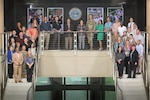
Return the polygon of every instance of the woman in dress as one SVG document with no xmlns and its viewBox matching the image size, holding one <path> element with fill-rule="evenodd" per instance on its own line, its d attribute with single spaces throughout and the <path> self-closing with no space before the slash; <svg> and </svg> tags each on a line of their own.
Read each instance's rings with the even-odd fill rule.
<svg viewBox="0 0 150 100">
<path fill-rule="evenodd" d="M 99 40 L 99 46 L 100 46 L 99 50 L 103 50 L 102 44 L 102 40 L 104 40 L 104 35 L 103 30 L 104 32 L 104 26 L 101 19 L 100 21 L 99 19 L 98 24 L 96 27 L 96 30 L 99 31 L 97 37 L 98 42 Z"/>
</svg>

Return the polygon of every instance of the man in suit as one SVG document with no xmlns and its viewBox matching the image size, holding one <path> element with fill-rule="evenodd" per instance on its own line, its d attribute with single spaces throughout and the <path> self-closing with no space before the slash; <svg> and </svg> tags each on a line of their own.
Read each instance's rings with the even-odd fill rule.
<svg viewBox="0 0 150 100">
<path fill-rule="evenodd" d="M 15 83 L 20 82 L 22 83 L 21 77 L 22 71 L 23 55 L 19 52 L 19 48 L 17 47 L 16 46 L 15 52 L 12 57 L 13 64 L 14 70 L 14 77 Z"/>
<path fill-rule="evenodd" d="M 71 21 L 68 17 L 65 27 L 65 31 L 67 31 L 65 34 L 65 49 L 68 49 L 66 50 L 70 49 L 71 51 L 72 47 L 72 32 L 70 32 L 74 30 L 74 27 L 72 23 L 71 25 Z"/>
<path fill-rule="evenodd" d="M 131 75 L 132 69 L 133 71 L 133 77 L 132 78 L 137 78 L 136 77 L 136 69 L 138 65 L 138 53 L 136 49 L 136 45 L 134 43 L 132 46 L 132 49 L 130 53 L 130 62 L 128 62 L 130 65 L 128 69 L 129 69 L 128 74 L 128 78 L 131 78 Z"/>
</svg>

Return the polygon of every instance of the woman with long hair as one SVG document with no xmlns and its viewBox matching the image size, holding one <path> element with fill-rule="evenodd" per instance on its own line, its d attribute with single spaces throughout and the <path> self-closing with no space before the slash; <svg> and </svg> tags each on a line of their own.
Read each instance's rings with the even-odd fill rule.
<svg viewBox="0 0 150 100">
<path fill-rule="evenodd" d="M 123 75 L 124 62 L 125 56 L 125 52 L 124 54 L 123 49 L 120 45 L 117 50 L 116 57 L 115 59 L 117 64 L 119 76 L 120 80 L 121 79 Z"/>
<path fill-rule="evenodd" d="M 102 44 L 102 40 L 104 40 L 104 35 L 103 30 L 104 32 L 104 26 L 101 19 L 100 21 L 99 19 L 98 24 L 96 27 L 96 30 L 99 31 L 97 37 L 97 39 L 99 42 L 100 47 L 99 50 L 103 50 Z"/>
</svg>

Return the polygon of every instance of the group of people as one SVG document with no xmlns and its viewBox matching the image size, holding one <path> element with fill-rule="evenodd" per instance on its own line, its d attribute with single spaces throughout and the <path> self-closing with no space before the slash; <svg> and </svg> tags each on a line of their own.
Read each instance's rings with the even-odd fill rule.
<svg viewBox="0 0 150 100">
<path fill-rule="evenodd" d="M 85 49 L 85 38 L 89 39 L 88 40 L 89 49 L 93 50 L 93 45 L 94 33 L 98 33 L 97 39 L 99 42 L 100 46 L 99 50 L 101 50 L 103 49 L 102 44 L 102 40 L 104 40 L 104 28 L 105 30 L 102 20 L 99 20 L 97 25 L 93 18 L 93 14 L 92 16 L 90 13 L 89 18 L 85 24 L 83 20 L 80 20 L 80 22 L 77 26 L 77 28 L 71 23 L 71 19 L 69 18 L 68 17 L 64 26 L 65 45 L 65 49 L 68 50 L 68 49 L 71 50 L 73 49 L 73 32 L 71 31 L 78 31 L 78 35 L 77 33 L 78 39 L 78 49 Z M 43 22 L 38 26 L 40 26 L 39 31 L 43 32 L 44 34 L 45 45 L 45 49 L 48 50 L 50 46 L 50 37 L 53 32 L 53 41 L 52 45 L 53 49 L 57 49 L 60 45 L 60 34 L 63 30 L 62 29 L 61 23 L 62 24 L 59 20 L 59 18 L 57 15 L 54 19 L 53 23 L 49 22 L 47 17 L 45 15 Z M 108 31 L 107 28 L 106 30 Z"/>
<path fill-rule="evenodd" d="M 115 58 L 118 68 L 118 72 L 120 80 L 123 77 L 124 69 L 125 66 L 125 74 L 129 75 L 128 76 L 127 78 L 136 78 L 136 74 L 141 74 L 142 72 L 142 64 L 144 52 L 144 46 L 145 40 L 143 35 L 138 28 L 138 27 L 134 21 L 133 22 L 133 18 L 130 18 L 129 22 L 127 26 L 127 27 L 122 23 L 124 22 L 119 22 L 118 18 L 112 26 L 112 43 L 114 48 L 115 56 L 117 58 Z"/>
<path fill-rule="evenodd" d="M 93 14 L 92 16 L 91 13 L 85 25 L 82 19 L 80 22 L 77 27 L 77 29 L 76 30 L 73 24 L 72 25 L 70 18 L 66 19 L 66 24 L 64 25 L 65 37 L 65 49 L 73 49 L 72 43 L 73 39 L 73 32 L 71 31 L 77 31 L 78 41 L 78 45 L 79 49 L 85 49 L 85 37 L 87 37 L 89 48 L 91 51 L 93 48 L 93 43 L 94 33 L 97 33 L 97 39 L 99 42 L 99 50 L 103 50 L 103 48 L 102 41 L 103 41 L 105 37 L 105 33 L 112 31 L 112 44 L 114 48 L 114 51 L 116 55 L 116 60 L 118 68 L 119 74 L 119 78 L 122 78 L 124 70 L 123 70 L 125 65 L 126 69 L 126 74 L 128 74 L 128 78 L 132 77 L 131 76 L 131 72 L 133 69 L 133 78 L 137 77 L 136 76 L 136 71 L 138 74 L 142 73 L 142 63 L 144 48 L 144 38 L 133 19 L 134 18 L 130 18 L 129 22 L 126 28 L 122 21 L 121 23 L 118 18 L 115 19 L 115 23 L 112 23 L 110 17 L 107 17 L 107 20 L 105 24 L 103 24 L 102 20 L 99 20 L 97 25 L 93 18 Z M 38 45 L 38 40 L 39 32 L 41 31 L 44 35 L 45 45 L 45 49 L 49 49 L 50 39 L 50 34 L 53 30 L 54 33 L 53 38 L 53 46 L 54 48 L 58 47 L 57 42 L 58 44 L 58 39 L 60 39 L 60 33 L 62 30 L 61 24 L 59 20 L 58 16 L 56 16 L 53 23 L 50 23 L 47 18 L 48 17 L 44 17 L 43 21 L 39 25 L 35 17 L 32 22 L 31 27 L 27 29 L 24 25 L 23 27 L 19 21 L 17 24 L 17 26 L 15 30 L 13 30 L 12 34 L 9 38 L 8 62 L 8 70 L 9 78 L 14 78 L 16 83 L 18 82 L 22 82 L 21 78 L 27 78 L 27 81 L 30 82 L 32 81 L 33 68 L 36 54 L 36 48 Z"/>
<path fill-rule="evenodd" d="M 8 74 L 9 78 L 14 78 L 15 82 L 16 83 L 21 82 L 22 84 L 22 78 L 27 78 L 27 82 L 32 82 L 32 77 L 34 65 L 36 54 L 36 48 L 38 44 L 37 42 L 38 40 L 38 25 L 36 20 L 33 20 L 32 27 L 31 27 L 28 29 L 27 30 L 25 26 L 22 26 L 20 22 L 18 22 L 16 27 L 12 32 L 12 33 L 9 38 L 9 44 L 7 56 L 8 60 Z"/>
</svg>

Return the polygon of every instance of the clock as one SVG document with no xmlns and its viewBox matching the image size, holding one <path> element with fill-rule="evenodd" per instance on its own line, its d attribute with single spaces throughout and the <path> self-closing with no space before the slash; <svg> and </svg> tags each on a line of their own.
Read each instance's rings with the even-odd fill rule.
<svg viewBox="0 0 150 100">
<path fill-rule="evenodd" d="M 73 20 L 79 20 L 81 18 L 82 14 L 81 10 L 80 9 L 75 7 L 76 8 L 72 8 L 69 12 L 69 17 Z"/>
</svg>

